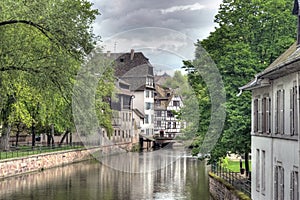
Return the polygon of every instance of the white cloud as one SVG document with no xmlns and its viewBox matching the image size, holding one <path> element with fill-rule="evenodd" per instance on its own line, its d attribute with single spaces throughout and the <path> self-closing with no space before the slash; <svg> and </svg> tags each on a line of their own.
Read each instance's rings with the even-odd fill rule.
<svg viewBox="0 0 300 200">
<path fill-rule="evenodd" d="M 180 11 L 189 10 L 193 11 L 196 10 L 200 10 L 204 8 L 205 8 L 205 6 L 200 4 L 201 3 L 196 3 L 191 5 L 190 5 L 174 6 L 166 9 L 162 9 L 160 10 L 162 14 L 172 13 L 173 12 Z"/>
</svg>

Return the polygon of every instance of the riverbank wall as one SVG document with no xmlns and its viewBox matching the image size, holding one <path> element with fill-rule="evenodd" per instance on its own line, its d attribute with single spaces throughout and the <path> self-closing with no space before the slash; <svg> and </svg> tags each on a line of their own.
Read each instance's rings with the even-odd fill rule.
<svg viewBox="0 0 300 200">
<path fill-rule="evenodd" d="M 63 151 L 59 151 L 47 153 L 39 154 L 28 156 L 9 159 L 0 160 L 0 178 L 4 178 L 23 174 L 42 170 L 61 166 L 82 161 L 94 158 L 99 156 L 106 156 L 112 154 L 120 153 L 125 152 L 130 148 L 132 144 L 128 143 L 124 143 L 124 144 L 104 146 L 98 147 L 94 147 L 83 149 L 76 149 Z"/>
<path fill-rule="evenodd" d="M 246 195 L 242 192 L 236 189 L 231 185 L 221 178 L 214 174 L 210 172 L 209 175 L 209 189 L 211 196 L 213 200 L 251 200 L 251 198 Z"/>
</svg>

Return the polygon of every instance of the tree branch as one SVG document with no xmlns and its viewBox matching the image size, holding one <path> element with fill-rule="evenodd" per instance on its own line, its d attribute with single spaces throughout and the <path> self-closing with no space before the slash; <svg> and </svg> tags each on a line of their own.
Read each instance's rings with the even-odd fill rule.
<svg viewBox="0 0 300 200">
<path fill-rule="evenodd" d="M 37 29 L 51 41 L 53 41 L 53 40 L 47 33 L 48 30 L 42 26 L 33 22 L 25 20 L 10 20 L 8 21 L 4 21 L 0 22 L 0 26 L 2 26 L 14 24 L 19 24 L 19 23 L 28 25 L 33 27 Z"/>
<path fill-rule="evenodd" d="M 1 68 L 0 69 L 1 72 L 8 71 L 16 70 L 17 71 L 22 71 L 30 73 L 34 72 L 32 73 L 40 73 L 41 71 L 37 69 L 29 68 L 20 67 L 14 66 L 10 66 Z"/>
</svg>

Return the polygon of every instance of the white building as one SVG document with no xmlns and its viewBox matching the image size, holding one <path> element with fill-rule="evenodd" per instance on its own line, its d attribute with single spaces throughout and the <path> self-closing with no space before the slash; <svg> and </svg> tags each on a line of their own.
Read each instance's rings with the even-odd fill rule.
<svg viewBox="0 0 300 200">
<path fill-rule="evenodd" d="M 135 52 L 132 49 L 130 53 L 108 54 L 115 59 L 115 76 L 130 84 L 130 91 L 132 91 L 134 97 L 133 100 L 133 109 L 137 109 L 139 113 L 144 116 L 144 120 L 142 124 L 140 124 L 141 128 L 141 133 L 149 136 L 153 135 L 154 131 L 154 80 L 153 67 L 150 63 L 148 59 L 140 52 Z"/>
<path fill-rule="evenodd" d="M 299 141 L 299 107 L 300 109 L 299 100 L 300 58 L 300 50 L 295 43 L 266 69 L 262 72 L 256 75 L 254 80 L 239 89 L 252 91 L 252 124 L 251 139 L 252 145 L 251 149 L 252 153 L 252 175 L 251 198 L 255 200 L 269 200 L 290 199 L 295 200 L 299 199 Z"/>
</svg>

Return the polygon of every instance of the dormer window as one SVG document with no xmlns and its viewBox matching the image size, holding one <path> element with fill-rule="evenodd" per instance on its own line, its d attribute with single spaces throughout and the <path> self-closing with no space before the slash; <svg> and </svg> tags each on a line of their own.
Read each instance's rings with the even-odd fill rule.
<svg viewBox="0 0 300 200">
<path fill-rule="evenodd" d="M 124 58 L 120 58 L 120 62 L 124 62 Z"/>
</svg>

